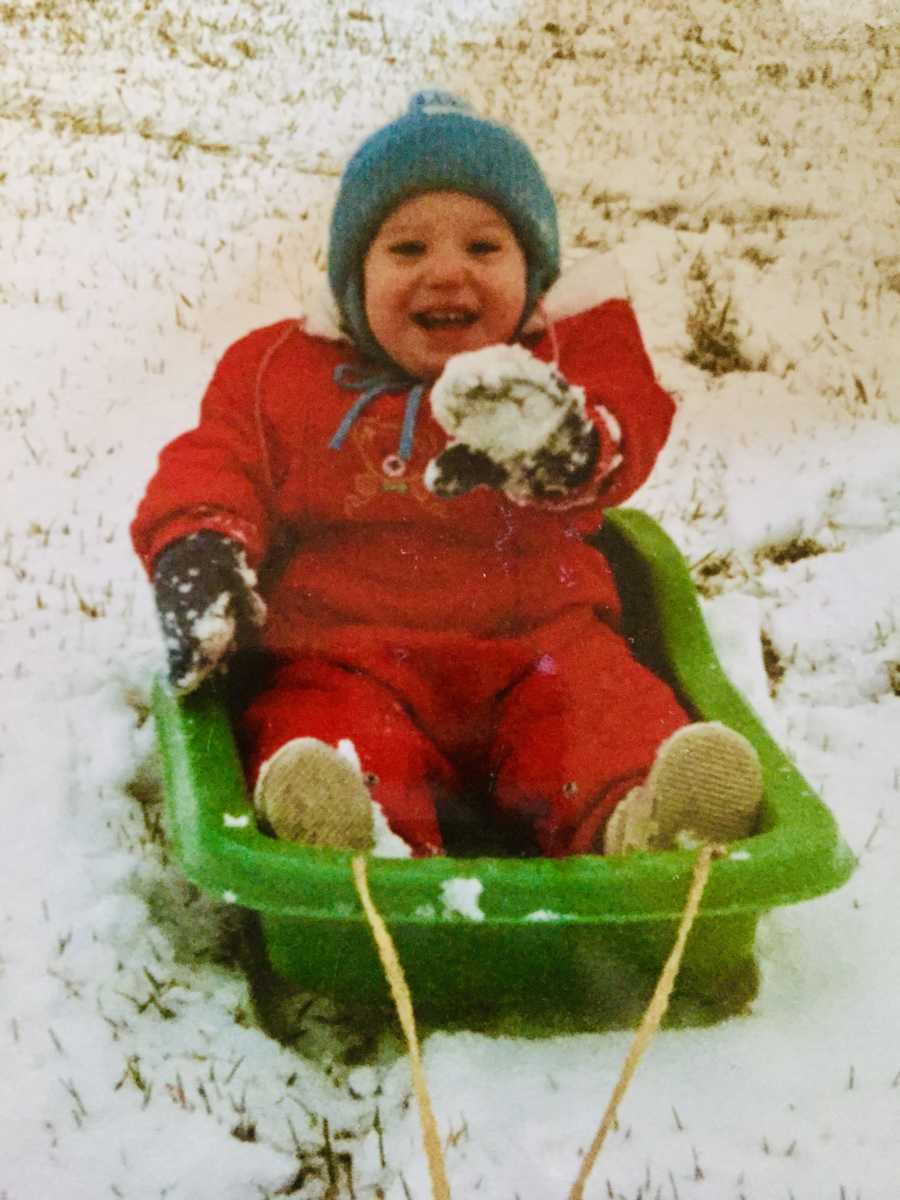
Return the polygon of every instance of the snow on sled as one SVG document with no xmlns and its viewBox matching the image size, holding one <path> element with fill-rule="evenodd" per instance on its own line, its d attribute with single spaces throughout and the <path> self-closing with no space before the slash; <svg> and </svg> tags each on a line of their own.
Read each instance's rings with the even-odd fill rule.
<svg viewBox="0 0 900 1200">
<path fill-rule="evenodd" d="M 506 856 L 449 856 L 422 860 L 370 858 L 368 870 L 371 892 L 393 935 L 420 1016 L 435 1023 L 508 1029 L 597 1028 L 629 1024 L 638 1020 L 671 947 L 690 883 L 695 853 L 677 850 L 618 858 L 582 855 L 561 859 Z M 767 910 L 820 895 L 845 883 L 856 864 L 830 813 L 727 679 L 714 652 L 684 559 L 653 519 L 635 510 L 610 510 L 597 541 L 613 566 L 624 604 L 626 633 L 639 657 L 668 681 L 697 719 L 722 721 L 751 739 L 763 763 L 765 796 L 759 829 L 714 863 L 697 921 L 691 933 L 669 1014 L 670 1023 L 702 1023 L 742 1011 L 759 985 L 753 945 L 758 919 Z M 154 692 L 154 708 L 165 773 L 167 829 L 183 871 L 199 888 L 256 913 L 270 976 L 350 1006 L 389 1010 L 389 992 L 353 881 L 350 854 L 277 841 L 258 830 L 246 790 L 223 692 L 210 684 L 181 700 L 160 680 Z"/>
</svg>

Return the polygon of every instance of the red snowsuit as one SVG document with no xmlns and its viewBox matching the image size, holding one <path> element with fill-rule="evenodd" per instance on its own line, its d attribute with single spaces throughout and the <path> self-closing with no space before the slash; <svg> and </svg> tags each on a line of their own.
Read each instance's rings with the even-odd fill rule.
<svg viewBox="0 0 900 1200">
<path fill-rule="evenodd" d="M 407 470 L 398 475 L 397 446 L 409 395 L 401 389 L 377 396 L 354 422 L 339 450 L 328 446 L 355 396 L 333 380 L 336 366 L 349 360 L 366 372 L 350 345 L 308 335 L 299 323 L 290 320 L 252 333 L 226 351 L 205 394 L 199 427 L 166 446 L 132 527 L 135 546 L 148 570 L 164 545 L 197 529 L 215 529 L 243 543 L 250 566 L 261 566 L 278 531 L 291 530 L 292 548 L 269 591 L 264 643 L 279 663 L 273 685 L 256 697 L 244 714 L 242 734 L 251 784 L 263 762 L 291 737 L 312 735 L 333 745 L 350 738 L 393 829 L 423 855 L 442 848 L 435 806 L 479 780 L 496 815 L 529 829 L 541 853 L 556 855 L 588 850 L 611 809 L 645 774 L 661 741 L 688 720 L 668 687 L 636 663 L 616 629 L 620 604 L 607 562 L 581 538 L 598 527 L 603 509 L 623 500 L 644 481 L 668 433 L 674 405 L 655 380 L 632 310 L 624 300 L 612 300 L 555 324 L 559 368 L 567 379 L 584 387 L 600 432 L 602 451 L 596 479 L 570 505 L 516 505 L 502 493 L 482 487 L 450 500 L 434 497 L 421 482 L 425 466 L 448 442 L 423 401 Z M 612 412 L 622 432 L 617 446 L 596 406 Z M 530 348 L 548 362 L 554 347 L 545 333 Z"/>
</svg>

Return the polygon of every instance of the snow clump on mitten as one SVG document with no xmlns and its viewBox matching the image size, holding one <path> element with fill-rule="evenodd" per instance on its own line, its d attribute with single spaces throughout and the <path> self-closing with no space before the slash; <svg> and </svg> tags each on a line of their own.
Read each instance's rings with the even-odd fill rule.
<svg viewBox="0 0 900 1200">
<path fill-rule="evenodd" d="M 499 345 L 457 355 L 448 361 L 431 394 L 432 414 L 452 439 L 446 449 L 427 465 L 424 484 L 434 493 L 445 498 L 460 495 L 479 485 L 497 488 L 517 503 L 561 498 L 588 481 L 597 459 L 599 438 L 595 427 L 587 415 L 584 389 L 569 383 L 553 365 L 536 358 L 522 346 Z"/>
</svg>

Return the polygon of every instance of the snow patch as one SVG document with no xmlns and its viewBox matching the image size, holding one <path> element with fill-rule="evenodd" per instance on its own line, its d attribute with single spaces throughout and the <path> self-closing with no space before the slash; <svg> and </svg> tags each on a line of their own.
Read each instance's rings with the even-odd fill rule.
<svg viewBox="0 0 900 1200">
<path fill-rule="evenodd" d="M 386 858 L 411 858 L 413 851 L 409 844 L 398 835 L 391 830 L 384 811 L 375 799 L 371 797 L 374 840 L 372 856 Z M 360 757 L 352 739 L 339 739 L 336 749 L 339 756 L 343 759 L 359 774 L 363 775 Z"/>
<path fill-rule="evenodd" d="M 374 833 L 374 845 L 372 851 L 373 856 L 384 858 L 411 858 L 413 854 L 412 847 L 402 838 L 391 830 L 383 810 L 373 798 L 372 803 L 372 810 Z"/>
<path fill-rule="evenodd" d="M 361 760 L 360 759 L 354 743 L 351 739 L 345 738 L 339 740 L 336 748 L 337 754 L 347 762 L 358 774 L 362 774 Z"/>
<path fill-rule="evenodd" d="M 177 680 L 178 688 L 187 691 L 191 691 L 208 672 L 208 664 L 218 662 L 223 659 L 232 643 L 236 627 L 235 617 L 230 612 L 232 597 L 230 591 L 223 591 L 191 622 L 190 633 L 198 647 L 197 662 Z"/>
<path fill-rule="evenodd" d="M 780 719 L 769 693 L 769 680 L 765 669 L 762 647 L 762 603 L 758 597 L 729 592 L 701 602 L 701 608 L 719 659 L 725 673 L 773 732 L 779 727 Z"/>
<path fill-rule="evenodd" d="M 470 878 L 455 878 L 445 881 L 441 886 L 441 899 L 445 916 L 457 915 L 476 922 L 483 921 L 484 915 L 479 903 L 483 888 L 481 880 Z"/>
</svg>

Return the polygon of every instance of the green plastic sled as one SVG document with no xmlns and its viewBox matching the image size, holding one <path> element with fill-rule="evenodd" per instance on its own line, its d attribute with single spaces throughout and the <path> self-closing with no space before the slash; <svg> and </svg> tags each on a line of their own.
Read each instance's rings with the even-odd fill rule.
<svg viewBox="0 0 900 1200">
<path fill-rule="evenodd" d="M 447 857 L 423 860 L 369 859 L 371 893 L 392 932 L 420 1017 L 437 1024 L 524 1031 L 554 1028 L 598 1028 L 631 1024 L 638 1020 L 671 947 L 692 875 L 695 854 L 681 850 L 617 858 Z M 610 511 L 597 541 L 613 566 L 626 610 L 626 631 L 639 657 L 667 679 L 697 719 L 723 721 L 752 740 L 764 765 L 765 799 L 759 830 L 713 865 L 698 919 L 690 936 L 668 1019 L 698 1024 L 742 1011 L 758 990 L 753 949 L 758 918 L 769 909 L 820 895 L 845 883 L 856 864 L 831 815 L 725 676 L 717 660 L 684 559 L 653 520 L 636 510 Z M 167 829 L 186 877 L 208 893 L 255 912 L 272 976 L 347 1005 L 386 1010 L 391 1005 L 379 960 L 354 887 L 348 853 L 282 843 L 259 832 L 249 803 L 225 702 L 213 686 L 178 700 L 161 680 L 154 690 L 154 708 L 165 773 Z M 479 881 L 478 920 L 445 907 L 445 886 L 459 879 Z"/>
</svg>

